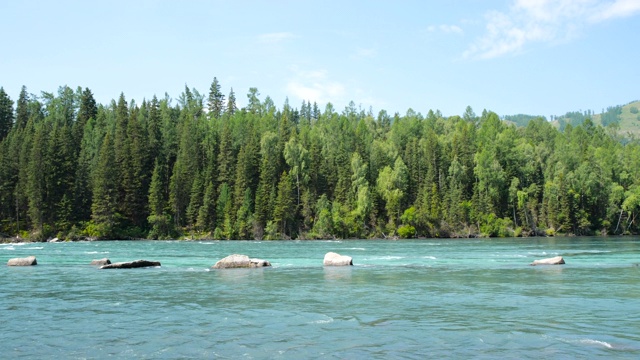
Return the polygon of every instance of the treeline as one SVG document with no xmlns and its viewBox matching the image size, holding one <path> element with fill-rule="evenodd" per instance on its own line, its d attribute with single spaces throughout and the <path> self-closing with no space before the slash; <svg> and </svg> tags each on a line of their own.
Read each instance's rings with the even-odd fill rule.
<svg viewBox="0 0 640 360">
<path fill-rule="evenodd" d="M 567 124 L 562 133 L 542 118 L 530 120 L 525 128 L 506 124 L 493 112 L 484 111 L 478 117 L 469 106 L 462 116 L 443 117 L 438 110 L 425 116 L 410 109 L 404 116 L 381 111 L 376 115 L 352 104 L 337 112 L 330 103 L 322 110 L 305 100 L 298 109 L 287 102 L 279 109 L 268 96 L 262 101 L 256 88 L 250 88 L 244 108 L 237 108 L 234 91 L 224 96 L 215 78 L 207 95 L 187 87 L 177 100 L 154 97 L 141 103 L 127 101 L 123 93 L 108 105 L 97 104 L 90 89 L 62 87 L 56 93 L 29 94 L 24 86 L 16 103 L 0 88 L 0 234 L 33 238 L 148 238 L 157 239 L 186 237 L 237 239 L 505 236 L 568 234 L 617 234 L 638 232 L 636 217 L 640 208 L 640 143 L 619 141 L 614 128 L 597 127 L 588 119 L 578 126 Z"/>
</svg>

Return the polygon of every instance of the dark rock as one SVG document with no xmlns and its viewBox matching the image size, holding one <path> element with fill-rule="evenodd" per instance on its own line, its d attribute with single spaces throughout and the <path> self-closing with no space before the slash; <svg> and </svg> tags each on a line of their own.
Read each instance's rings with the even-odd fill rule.
<svg viewBox="0 0 640 360">
<path fill-rule="evenodd" d="M 92 260 L 90 265 L 100 266 L 107 265 L 111 264 L 111 262 L 108 258 L 104 258 L 102 259 L 94 259 Z"/>
<path fill-rule="evenodd" d="M 22 258 L 15 258 L 8 260 L 7 265 L 10 266 L 28 266 L 37 265 L 37 262 L 35 256 L 28 256 L 30 257 Z"/>
<path fill-rule="evenodd" d="M 555 256 L 557 257 L 542 259 L 538 260 L 534 260 L 530 265 L 534 266 L 539 265 L 558 265 L 565 264 L 565 262 L 562 256 Z"/>
<path fill-rule="evenodd" d="M 324 266 L 348 266 L 353 265 L 352 257 L 344 255 L 341 255 L 334 252 L 330 252 L 325 255 L 323 263 Z"/>
<path fill-rule="evenodd" d="M 160 262 L 144 260 L 134 260 L 136 261 L 126 262 L 113 263 L 101 266 L 100 269 L 118 269 L 133 268 L 154 267 L 161 266 Z"/>
<path fill-rule="evenodd" d="M 237 268 L 250 268 L 267 267 L 272 265 L 267 261 L 262 259 L 250 258 L 246 255 L 233 254 L 226 257 L 218 261 L 212 268 L 218 269 Z"/>
</svg>

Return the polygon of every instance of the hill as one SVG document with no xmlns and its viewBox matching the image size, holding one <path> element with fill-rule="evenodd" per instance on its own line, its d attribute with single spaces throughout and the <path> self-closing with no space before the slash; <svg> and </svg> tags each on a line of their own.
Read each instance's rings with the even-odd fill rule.
<svg viewBox="0 0 640 360">
<path fill-rule="evenodd" d="M 631 102 L 623 106 L 619 106 L 620 110 L 617 116 L 619 128 L 619 133 L 624 136 L 630 137 L 634 136 L 636 137 L 640 136 L 640 100 L 638 101 Z M 595 124 L 599 124 L 604 126 L 608 125 L 606 119 L 606 113 L 603 113 L 594 115 L 593 120 Z"/>
<path fill-rule="evenodd" d="M 584 111 L 572 111 L 560 116 L 551 116 L 551 124 L 562 131 L 568 125 L 576 126 L 581 124 L 588 118 L 592 120 L 594 124 L 606 127 L 612 124 L 618 124 L 618 133 L 625 137 L 640 137 L 640 99 L 624 105 L 611 106 L 597 114 L 590 110 Z M 526 126 L 532 120 L 544 116 L 538 116 L 520 114 L 516 115 L 508 115 L 501 117 L 504 121 L 515 124 L 518 126 Z"/>
</svg>

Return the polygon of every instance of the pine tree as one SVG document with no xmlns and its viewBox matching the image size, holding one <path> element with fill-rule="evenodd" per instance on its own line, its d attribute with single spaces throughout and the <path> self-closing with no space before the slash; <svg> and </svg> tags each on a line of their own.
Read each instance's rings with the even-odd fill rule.
<svg viewBox="0 0 640 360">
<path fill-rule="evenodd" d="M 48 128 L 44 124 L 40 124 L 37 128 L 34 135 L 29 157 L 27 186 L 28 208 L 28 215 L 35 230 L 39 232 L 42 237 L 43 235 L 45 210 L 46 200 L 46 185 L 45 178 L 42 174 L 43 169 L 46 169 L 47 141 Z"/>
<path fill-rule="evenodd" d="M 104 139 L 101 149 L 96 170 L 94 174 L 93 187 L 92 220 L 95 227 L 95 231 L 93 235 L 102 238 L 113 238 L 117 236 L 121 216 L 118 212 L 118 197 L 117 193 L 118 173 L 116 169 L 113 165 L 115 161 L 115 152 L 114 145 L 111 139 L 111 135 L 107 134 Z"/>
<path fill-rule="evenodd" d="M 173 224 L 170 216 L 167 210 L 167 198 L 166 189 L 168 185 L 166 165 L 161 163 L 159 159 L 156 159 L 153 173 L 149 189 L 149 195 L 148 199 L 149 209 L 149 214 L 148 221 L 151 227 L 148 237 L 154 239 L 161 239 L 169 237 L 173 234 Z"/>
<path fill-rule="evenodd" d="M 208 100 L 208 108 L 209 114 L 211 119 L 217 119 L 221 117 L 224 109 L 224 98 L 225 96 L 221 93 L 220 86 L 216 77 L 215 76 L 211 85 Z"/>
<path fill-rule="evenodd" d="M 248 141 L 242 146 L 238 154 L 236 166 L 236 172 L 234 186 L 234 209 L 237 211 L 245 201 L 244 199 L 247 189 L 253 194 L 256 190 L 258 182 L 259 158 L 258 143 L 253 136 L 250 136 Z"/>
<path fill-rule="evenodd" d="M 114 162 L 112 165 L 117 174 L 117 178 L 116 191 L 117 191 L 116 204 L 118 204 L 118 211 L 122 211 L 126 194 L 125 187 L 125 179 L 129 177 L 126 174 L 128 170 L 127 160 L 131 153 L 127 134 L 129 118 L 129 109 L 123 93 L 121 93 L 115 109 L 115 135 L 113 139 L 111 139 L 114 152 Z"/>
<path fill-rule="evenodd" d="M 82 93 L 80 101 L 80 105 L 77 116 L 76 121 L 73 126 L 74 141 L 77 146 L 77 153 L 79 153 L 81 141 L 84 133 L 84 128 L 89 120 L 89 119 L 96 118 L 98 109 L 95 100 L 91 91 L 86 87 Z"/>
<path fill-rule="evenodd" d="M 226 113 L 230 116 L 233 116 L 237 110 L 235 93 L 234 92 L 232 87 L 231 89 L 228 98 Z"/>
<path fill-rule="evenodd" d="M 202 200 L 202 205 L 199 210 L 196 225 L 199 229 L 206 231 L 210 231 L 214 229 L 215 221 L 215 189 L 214 185 L 212 181 L 207 181 L 204 196 Z"/>
<path fill-rule="evenodd" d="M 233 142 L 231 130 L 231 126 L 228 122 L 224 122 L 220 138 L 218 156 L 218 173 L 217 182 L 221 184 L 225 183 L 233 187 L 233 183 L 235 171 L 234 167 L 235 163 L 235 157 L 233 151 Z"/>
<path fill-rule="evenodd" d="M 2 87 L 0 87 L 0 142 L 4 139 L 9 132 L 13 125 L 14 114 L 13 111 L 13 102 L 10 98 L 6 93 Z"/>
<path fill-rule="evenodd" d="M 26 86 L 22 86 L 20 94 L 17 102 L 16 109 L 16 119 L 15 126 L 21 129 L 25 128 L 29 118 L 29 97 Z"/>
<path fill-rule="evenodd" d="M 262 135 L 260 155 L 261 153 L 259 182 L 256 194 L 255 207 L 255 219 L 260 228 L 264 228 L 272 213 L 273 209 L 272 194 L 275 194 L 278 179 L 277 164 L 277 160 L 279 156 L 276 145 L 278 141 L 277 135 L 271 132 L 266 132 Z"/>
<path fill-rule="evenodd" d="M 286 237 L 293 235 L 291 227 L 294 217 L 296 207 L 291 178 L 285 170 L 281 176 L 278 185 L 278 191 L 273 213 L 273 220 L 275 224 L 277 224 L 278 231 Z"/>
<path fill-rule="evenodd" d="M 123 183 L 124 197 L 121 208 L 121 212 L 129 224 L 135 227 L 140 231 L 146 227 L 147 218 L 148 214 L 147 199 L 150 175 L 147 171 L 147 142 L 144 130 L 138 115 L 139 109 L 134 107 L 130 112 L 130 118 L 127 124 L 127 140 L 129 151 L 125 158 L 124 165 Z"/>
<path fill-rule="evenodd" d="M 205 190 L 205 186 L 202 172 L 197 172 L 193 180 L 190 192 L 190 197 L 189 204 L 186 210 L 186 217 L 187 225 L 191 227 L 197 224 L 199 213 L 200 208 L 202 207 Z"/>
</svg>

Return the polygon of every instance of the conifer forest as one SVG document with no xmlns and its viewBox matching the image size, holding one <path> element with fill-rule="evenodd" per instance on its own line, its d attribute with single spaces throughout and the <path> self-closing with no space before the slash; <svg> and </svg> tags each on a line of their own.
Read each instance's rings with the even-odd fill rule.
<svg viewBox="0 0 640 360">
<path fill-rule="evenodd" d="M 533 118 L 521 126 L 501 119 L 496 113 L 485 110 L 478 116 L 469 106 L 461 116 L 444 116 L 437 110 L 424 115 L 409 109 L 404 115 L 359 108 L 352 101 L 344 110 L 305 101 L 298 107 L 287 102 L 278 107 L 268 96 L 261 100 L 257 88 L 250 89 L 240 109 L 233 89 L 225 95 L 215 77 L 206 95 L 186 86 L 176 100 L 167 95 L 135 102 L 121 94 L 109 104 L 97 104 L 91 89 L 61 87 L 54 93 L 29 94 L 24 86 L 15 101 L 0 87 L 0 238 L 17 237 L 34 240 L 59 239 L 299 239 L 534 236 L 626 234 L 639 232 L 637 215 L 640 211 L 640 142 L 620 136 L 615 126 L 602 127 L 587 118 L 579 124 L 563 126 L 561 130 L 543 118 Z"/>
</svg>

